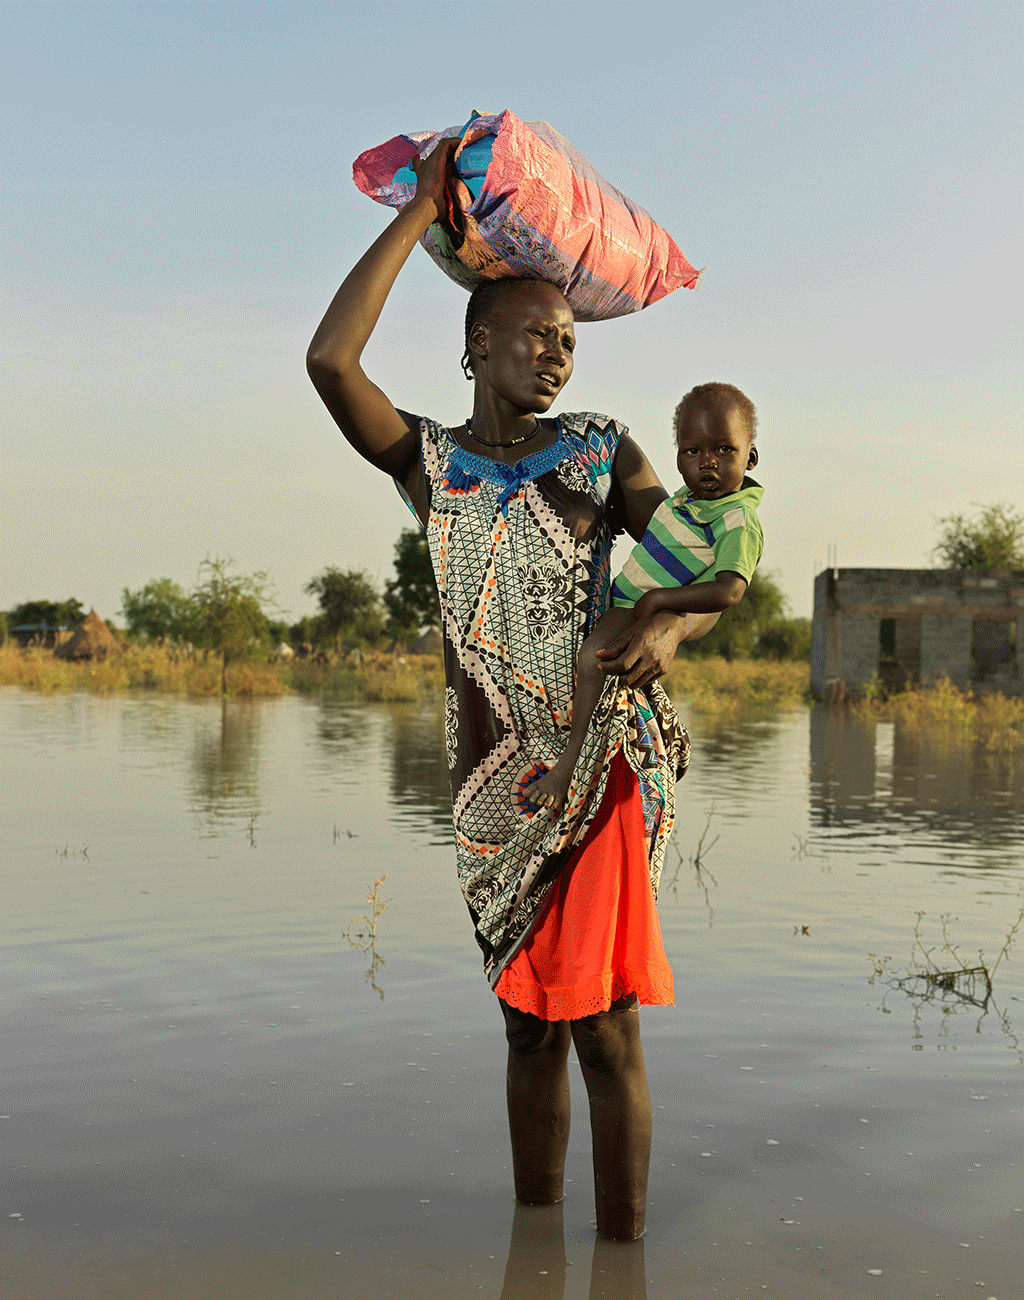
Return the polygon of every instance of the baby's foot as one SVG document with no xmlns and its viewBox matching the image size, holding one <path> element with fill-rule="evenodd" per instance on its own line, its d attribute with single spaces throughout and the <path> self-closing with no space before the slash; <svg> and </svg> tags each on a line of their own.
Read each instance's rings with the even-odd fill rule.
<svg viewBox="0 0 1024 1300">
<path fill-rule="evenodd" d="M 530 784 L 526 795 L 530 802 L 554 812 L 559 811 L 565 802 L 572 775 L 572 768 L 559 762 L 546 773 Z"/>
</svg>

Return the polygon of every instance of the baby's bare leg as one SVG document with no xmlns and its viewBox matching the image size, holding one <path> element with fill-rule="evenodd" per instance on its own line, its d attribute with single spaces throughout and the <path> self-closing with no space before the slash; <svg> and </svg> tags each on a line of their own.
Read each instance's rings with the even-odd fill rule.
<svg viewBox="0 0 1024 1300">
<path fill-rule="evenodd" d="M 529 790 L 529 798 L 536 804 L 557 811 L 563 804 L 594 712 L 604 687 L 607 674 L 602 662 L 596 656 L 596 651 L 616 644 L 635 621 L 632 609 L 613 607 L 602 616 L 592 632 L 584 641 L 577 658 L 571 725 L 564 750 L 550 771 L 533 783 Z"/>
</svg>

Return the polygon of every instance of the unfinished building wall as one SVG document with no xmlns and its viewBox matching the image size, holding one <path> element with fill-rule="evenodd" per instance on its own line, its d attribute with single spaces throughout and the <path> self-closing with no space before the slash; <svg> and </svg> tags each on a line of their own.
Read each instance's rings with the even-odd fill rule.
<svg viewBox="0 0 1024 1300">
<path fill-rule="evenodd" d="M 1023 693 L 1016 629 L 1024 614 L 1024 571 L 832 569 L 815 578 L 812 635 L 811 687 L 815 698 L 826 699 L 864 687 L 877 672 L 886 685 L 895 687 L 914 681 L 929 682 L 945 676 L 959 686 L 973 685 L 997 688 L 1012 695 Z"/>
<path fill-rule="evenodd" d="M 923 615 L 921 619 L 921 682 L 928 683 L 946 675 L 955 685 L 964 686 L 970 684 L 972 677 L 971 642 L 972 619 L 968 617 L 950 617 L 943 615 Z"/>
</svg>

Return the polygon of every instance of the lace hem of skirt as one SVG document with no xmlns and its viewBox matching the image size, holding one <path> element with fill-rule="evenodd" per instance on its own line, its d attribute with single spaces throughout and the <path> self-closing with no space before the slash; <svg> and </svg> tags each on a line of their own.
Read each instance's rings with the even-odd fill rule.
<svg viewBox="0 0 1024 1300">
<path fill-rule="evenodd" d="M 495 994 L 510 1005 L 546 1021 L 574 1020 L 608 1010 L 613 1002 L 634 993 L 643 1005 L 674 1005 L 673 977 L 670 970 L 636 971 L 621 968 L 592 977 L 569 987 L 546 989 L 533 982 L 517 980 L 509 968 L 504 971 L 495 986 Z"/>
</svg>

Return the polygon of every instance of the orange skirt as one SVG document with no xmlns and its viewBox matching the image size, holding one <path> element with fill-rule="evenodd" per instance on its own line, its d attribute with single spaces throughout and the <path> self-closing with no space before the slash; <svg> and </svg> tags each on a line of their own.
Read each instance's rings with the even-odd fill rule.
<svg viewBox="0 0 1024 1300">
<path fill-rule="evenodd" d="M 605 792 L 591 827 L 553 886 L 528 939 L 498 979 L 494 992 L 510 1005 L 549 1021 L 578 1019 L 608 1009 L 613 1001 L 632 994 L 647 1005 L 671 1005 L 674 1001 L 672 973 L 666 956 L 650 881 L 641 798 L 637 779 L 620 749 L 612 761 Z"/>
</svg>

